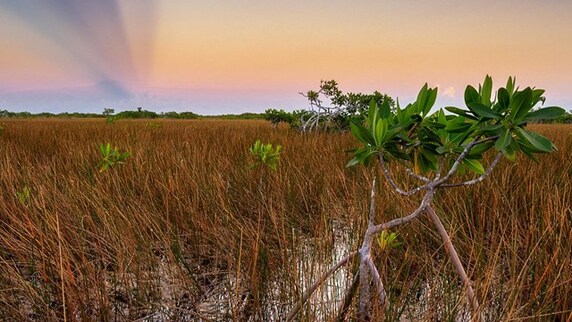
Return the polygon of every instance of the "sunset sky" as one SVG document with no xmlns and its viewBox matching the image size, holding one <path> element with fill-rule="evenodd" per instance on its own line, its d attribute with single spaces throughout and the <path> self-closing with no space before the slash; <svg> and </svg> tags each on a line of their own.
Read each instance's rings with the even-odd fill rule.
<svg viewBox="0 0 572 322">
<path fill-rule="evenodd" d="M 438 105 L 462 104 L 463 88 L 468 84 L 476 85 L 489 73 L 498 85 L 514 74 L 520 86 L 533 86 L 546 89 L 547 104 L 572 108 L 572 1 L 507 1 L 407 1 L 318 1 L 304 0 L 278 1 L 246 0 L 242 1 L 144 0 L 0 0 L 0 109 L 59 112 L 67 111 L 100 112 L 107 106 L 119 111 L 139 107 L 155 111 L 191 111 L 202 114 L 260 112 L 268 108 L 300 109 L 308 106 L 299 92 L 318 88 L 321 79 L 336 79 L 344 91 L 363 92 L 382 91 L 407 103 L 425 82 L 440 87 Z"/>
</svg>

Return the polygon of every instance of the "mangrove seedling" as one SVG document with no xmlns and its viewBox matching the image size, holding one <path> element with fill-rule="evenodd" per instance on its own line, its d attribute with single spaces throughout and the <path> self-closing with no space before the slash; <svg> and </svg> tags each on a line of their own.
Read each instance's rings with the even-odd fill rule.
<svg viewBox="0 0 572 322">
<path fill-rule="evenodd" d="M 27 206 L 28 202 L 30 198 L 31 192 L 30 188 L 28 186 L 24 186 L 22 190 L 23 191 L 20 191 L 16 192 L 16 194 L 20 203 L 24 206 Z"/>
<path fill-rule="evenodd" d="M 130 155 L 128 151 L 122 152 L 116 147 L 112 148 L 110 143 L 105 144 L 100 144 L 99 148 L 102 159 L 98 165 L 99 171 L 101 173 L 118 164 L 123 164 Z"/>
<path fill-rule="evenodd" d="M 255 168 L 259 166 L 264 166 L 276 172 L 280 159 L 280 154 L 281 146 L 277 144 L 274 148 L 270 143 L 266 144 L 262 144 L 260 140 L 257 140 L 253 146 L 249 149 L 250 155 L 252 159 L 251 167 Z"/>
</svg>

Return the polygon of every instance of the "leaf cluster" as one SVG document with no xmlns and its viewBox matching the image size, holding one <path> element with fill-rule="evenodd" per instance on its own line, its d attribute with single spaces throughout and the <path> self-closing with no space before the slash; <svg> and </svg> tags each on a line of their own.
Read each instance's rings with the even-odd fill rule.
<svg viewBox="0 0 572 322">
<path fill-rule="evenodd" d="M 31 191 L 29 187 L 28 186 L 24 186 L 22 190 L 23 191 L 16 192 L 16 194 L 20 203 L 24 206 L 26 206 L 31 196 Z"/>
<path fill-rule="evenodd" d="M 100 144 L 99 148 L 102 159 L 98 165 L 99 171 L 101 173 L 118 164 L 123 164 L 130 155 L 130 153 L 126 151 L 125 152 L 121 152 L 118 147 L 112 147 L 110 143 L 105 144 Z"/>
<path fill-rule="evenodd" d="M 252 167 L 255 168 L 262 165 L 267 167 L 276 172 L 280 159 L 281 146 L 277 144 L 274 148 L 271 143 L 265 144 L 261 143 L 258 139 L 253 146 L 249 150 L 251 156 L 253 160 Z"/>
<path fill-rule="evenodd" d="M 369 162 L 373 156 L 379 156 L 385 161 L 397 160 L 412 167 L 416 173 L 437 172 L 443 162 L 453 163 L 468 147 L 470 151 L 463 156 L 460 171 L 467 169 L 480 174 L 484 173 L 484 168 L 480 161 L 487 150 L 494 149 L 500 152 L 509 160 L 514 161 L 519 151 L 536 161 L 535 153 L 547 153 L 556 149 L 552 142 L 544 136 L 526 129 L 528 122 L 555 119 L 566 113 L 562 108 L 553 106 L 532 110 L 536 105 L 544 102 L 544 90 L 528 87 L 521 89 L 515 86 L 515 78 L 509 78 L 506 85 L 498 89 L 493 97 L 493 85 L 491 77 L 486 76 L 484 82 L 476 88 L 470 85 L 466 87 L 464 95 L 466 109 L 450 106 L 431 113 L 437 97 L 438 88 L 429 88 L 426 83 L 419 92 L 416 101 L 402 108 L 398 104 L 393 110 L 388 103 L 377 104 L 374 100 L 370 104 L 366 125 L 351 123 L 351 132 L 363 145 L 354 151 L 354 156 L 346 166 Z"/>
<path fill-rule="evenodd" d="M 389 233 L 387 230 L 384 230 L 378 235 L 377 240 L 378 244 L 380 247 L 382 251 L 394 249 L 399 247 L 402 243 L 398 241 L 398 233 L 394 232 Z"/>
</svg>

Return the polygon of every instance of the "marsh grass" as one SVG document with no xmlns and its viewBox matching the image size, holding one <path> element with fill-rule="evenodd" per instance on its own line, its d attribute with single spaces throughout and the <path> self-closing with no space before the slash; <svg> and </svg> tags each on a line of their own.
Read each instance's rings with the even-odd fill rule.
<svg viewBox="0 0 572 322">
<path fill-rule="evenodd" d="M 4 130 L 0 138 L 0 315 L 4 320 L 182 320 L 282 320 L 307 287 L 340 258 L 358 247 L 366 222 L 371 174 L 363 167 L 344 169 L 349 156 L 344 151 L 357 145 L 349 134 L 300 134 L 283 127 L 273 128 L 265 122 L 216 120 L 163 121 L 161 127 L 148 127 L 144 121 L 121 120 L 109 125 L 100 120 L 3 120 Z M 545 320 L 566 321 L 572 319 L 572 159 L 572 127 L 563 125 L 538 125 L 534 128 L 554 141 L 560 151 L 542 157 L 539 166 L 523 158 L 515 164 L 503 160 L 490 178 L 480 185 L 445 191 L 437 197 L 436 209 L 449 230 L 473 282 L 486 320 Z M 457 280 L 437 234 L 426 216 L 398 230 L 402 246 L 387 253 L 377 249 L 376 261 L 388 290 L 389 304 L 375 315 L 388 321 L 427 320 L 455 321 L 465 319 L 467 306 Z M 338 309 L 343 294 L 358 266 L 354 261 L 327 281 L 301 312 L 300 321 L 329 320 Z M 250 166 L 248 147 L 258 139 L 283 146 L 279 170 L 264 174 Z M 398 216 L 415 208 L 415 200 L 402 199 L 382 182 L 377 193 L 378 221 Z M 132 154 L 126 163 L 98 174 L 98 145 L 106 141 Z M 29 198 L 24 205 L 17 196 L 23 187 L 29 187 Z"/>
</svg>

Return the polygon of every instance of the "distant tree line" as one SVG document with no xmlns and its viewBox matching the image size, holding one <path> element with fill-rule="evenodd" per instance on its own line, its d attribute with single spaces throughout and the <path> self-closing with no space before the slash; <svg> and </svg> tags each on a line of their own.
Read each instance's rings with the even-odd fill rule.
<svg viewBox="0 0 572 322">
<path fill-rule="evenodd" d="M 247 112 L 249 113 L 233 114 L 211 115 L 202 115 L 201 118 L 207 118 L 226 119 L 242 119 L 246 120 L 261 119 L 265 119 L 266 117 L 266 113 L 255 113 Z"/>
<path fill-rule="evenodd" d="M 196 119 L 202 116 L 195 113 L 187 111 L 185 112 L 176 112 L 172 111 L 168 112 L 158 113 L 140 108 L 136 110 L 123 111 L 116 114 L 115 113 L 114 109 L 106 108 L 101 114 L 97 113 L 82 113 L 76 112 L 70 113 L 66 112 L 62 113 L 51 113 L 47 112 L 37 113 L 33 113 L 25 111 L 23 112 L 13 112 L 6 110 L 0 110 L 0 117 L 3 118 L 108 118 L 113 117 L 115 120 L 120 119 L 156 119 L 160 118 L 173 119 Z"/>
<path fill-rule="evenodd" d="M 242 119 L 246 120 L 259 119 L 265 119 L 266 115 L 265 113 L 251 113 L 233 114 L 211 115 L 201 115 L 189 111 L 181 112 L 177 112 L 173 111 L 158 113 L 140 108 L 133 110 L 129 110 L 116 113 L 114 109 L 110 108 L 105 108 L 102 113 L 82 113 L 76 112 L 70 113 L 66 112 L 62 113 L 51 113 L 47 112 L 33 113 L 27 111 L 21 112 L 13 112 L 5 109 L 0 111 L 0 118 L 107 118 L 108 120 L 112 119 L 114 121 L 121 119 L 192 119 L 205 118 L 228 119 Z"/>
<path fill-rule="evenodd" d="M 193 119 L 204 118 L 236 120 L 245 120 L 264 119 L 275 125 L 282 123 L 287 124 L 298 130 L 311 130 L 309 126 L 314 125 L 315 129 L 347 130 L 350 122 L 362 123 L 367 115 L 367 110 L 372 99 L 380 106 L 385 102 L 393 109 L 395 104 L 392 98 L 376 91 L 372 94 L 350 93 L 345 94 L 338 92 L 335 99 L 338 105 L 336 113 L 320 113 L 313 109 L 300 109 L 289 112 L 282 109 L 268 109 L 263 113 L 252 113 L 209 115 L 201 115 L 189 111 L 183 112 L 172 111 L 159 113 L 142 109 L 123 111 L 115 114 L 114 109 L 107 108 L 101 113 L 85 113 L 75 112 L 51 113 L 47 112 L 33 113 L 27 111 L 19 112 L 13 112 L 5 109 L 0 111 L 0 118 L 113 118 L 113 120 L 124 119 Z M 559 123 L 572 124 L 572 109 L 554 120 L 537 121 L 539 123 Z M 310 101 L 311 106 L 318 103 L 313 90 L 303 95 Z"/>
<path fill-rule="evenodd" d="M 48 113 L 50 112 L 32 113 L 27 111 L 19 112 L 14 112 L 6 110 L 0 110 L 0 117 L 3 118 L 101 118 L 105 117 L 104 115 L 95 113 L 82 113 L 76 112 L 70 113 L 66 112 L 60 113 Z"/>
</svg>

